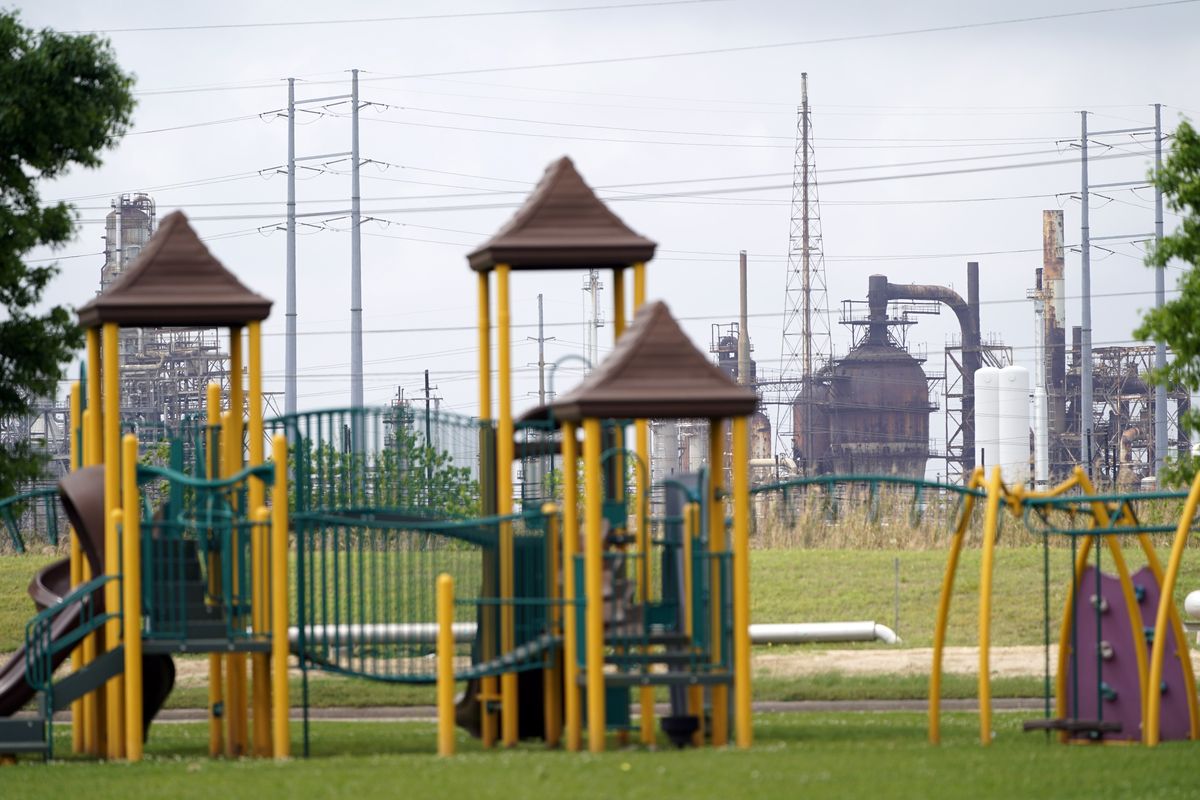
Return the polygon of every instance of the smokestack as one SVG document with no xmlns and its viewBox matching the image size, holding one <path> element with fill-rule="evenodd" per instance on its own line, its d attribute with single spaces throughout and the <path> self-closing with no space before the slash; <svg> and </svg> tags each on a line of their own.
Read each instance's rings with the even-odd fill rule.
<svg viewBox="0 0 1200 800">
<path fill-rule="evenodd" d="M 1043 308 L 1042 364 L 1038 366 L 1042 370 L 1047 399 L 1048 457 L 1052 462 L 1060 458 L 1058 444 L 1059 438 L 1066 430 L 1066 396 L 1065 385 L 1066 363 L 1066 303 L 1064 285 L 1064 257 L 1063 238 L 1064 214 L 1062 210 L 1043 210 L 1043 266 L 1041 272 Z"/>
<path fill-rule="evenodd" d="M 979 285 L 979 262 L 967 262 L 967 298 L 969 325 L 963 331 L 963 365 L 965 376 L 963 381 L 962 416 L 963 435 L 964 475 L 968 475 L 974 467 L 975 441 L 975 413 L 974 374 L 982 366 Z"/>
<path fill-rule="evenodd" d="M 745 250 L 740 250 L 739 255 L 739 325 L 737 359 L 737 377 L 739 385 L 750 385 L 750 347 L 748 331 L 747 276 L 747 255 Z"/>
</svg>

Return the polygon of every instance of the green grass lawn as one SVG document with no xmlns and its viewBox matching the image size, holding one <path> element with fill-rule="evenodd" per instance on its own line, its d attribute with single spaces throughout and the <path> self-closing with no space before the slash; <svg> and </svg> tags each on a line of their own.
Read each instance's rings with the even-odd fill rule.
<svg viewBox="0 0 1200 800">
<path fill-rule="evenodd" d="M 839 550 L 779 549 L 752 551 L 752 620 L 766 622 L 872 619 L 893 625 L 896 558 L 900 565 L 900 631 L 904 647 L 930 647 L 933 621 L 946 553 L 938 550 Z M 1043 635 L 1042 550 L 1036 546 L 999 547 L 994 582 L 993 642 L 998 645 L 1041 645 Z M 823 699 L 918 699 L 926 696 L 926 676 L 848 676 L 833 673 L 794 679 L 760 677 L 754 685 L 757 700 Z M 0 652 L 15 649 L 23 640 L 24 628 L 33 610 L 24 590 L 35 570 L 52 560 L 53 555 L 0 556 Z M 324 676 L 311 682 L 310 702 L 315 706 L 413 705 L 433 702 L 430 687 L 393 685 Z M 953 605 L 949 641 L 950 645 L 972 645 L 976 641 L 980 552 L 974 549 L 963 552 Z M 1054 632 L 1069 585 L 1069 549 L 1051 549 L 1051 623 Z M 1040 678 L 1008 678 L 995 681 L 996 696 L 1040 696 L 1043 687 Z M 1189 554 L 1176 595 L 1180 603 L 1188 591 L 1200 587 L 1200 559 Z M 171 697 L 169 707 L 203 707 L 206 695 L 202 687 L 180 687 Z M 975 683 L 971 676 L 951 675 L 945 681 L 945 697 L 974 697 Z M 1132 569 L 1142 563 L 1137 553 L 1127 550 Z M 849 645 L 845 647 L 884 647 L 888 645 Z"/>
<path fill-rule="evenodd" d="M 431 723 L 314 723 L 312 730 L 312 757 L 289 762 L 209 760 L 206 756 L 207 731 L 203 724 L 157 725 L 154 729 L 142 764 L 97 764 L 66 760 L 46 765 L 29 760 L 0 770 L 0 789 L 5 797 L 72 796 L 98 800 L 136 796 L 181 798 L 246 797 L 343 798 L 347 797 L 580 798 L 910 798 L 1117 797 L 1190 798 L 1196 796 L 1195 743 L 1167 743 L 1154 750 L 1137 747 L 1068 747 L 1048 742 L 1044 735 L 1020 733 L 1021 715 L 1001 714 L 995 718 L 996 738 L 991 748 L 980 747 L 975 714 L 949 714 L 944 721 L 942 746 L 927 745 L 924 716 L 910 713 L 758 715 L 755 746 L 750 751 L 700 749 L 651 751 L 614 748 L 602 755 L 549 752 L 532 743 L 510 751 L 480 752 L 477 743 L 459 734 L 460 756 L 437 759 Z M 299 728 L 293 725 L 293 742 L 299 744 Z"/>
</svg>

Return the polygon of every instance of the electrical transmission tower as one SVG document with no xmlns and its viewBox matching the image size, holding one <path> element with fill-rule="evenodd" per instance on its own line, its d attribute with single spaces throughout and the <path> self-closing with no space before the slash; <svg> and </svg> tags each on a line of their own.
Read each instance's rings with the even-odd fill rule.
<svg viewBox="0 0 1200 800">
<path fill-rule="evenodd" d="M 782 338 L 780 388 L 786 402 L 778 406 L 776 428 L 781 441 L 792 451 L 787 435 L 794 425 L 793 409 L 798 401 L 805 414 L 811 414 L 812 377 L 832 355 L 831 335 L 824 263 L 822 231 L 806 73 L 802 73 L 802 101 L 798 109 L 785 296 L 784 320 Z M 811 454 L 799 454 L 810 464 Z M 805 430 L 811 430 L 808 419 L 804 419 Z M 803 439 L 808 446 L 812 438 L 806 435 Z"/>
</svg>

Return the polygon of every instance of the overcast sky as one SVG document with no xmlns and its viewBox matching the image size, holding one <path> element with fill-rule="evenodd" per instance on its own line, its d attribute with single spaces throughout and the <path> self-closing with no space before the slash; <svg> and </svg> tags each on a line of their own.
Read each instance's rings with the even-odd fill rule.
<svg viewBox="0 0 1200 800">
<path fill-rule="evenodd" d="M 707 349 L 712 325 L 737 319 L 737 250 L 750 252 L 750 332 L 761 370 L 779 368 L 795 130 L 801 72 L 808 72 L 835 349 L 844 353 L 849 334 L 835 322 L 842 299 L 865 299 L 868 274 L 885 273 L 892 281 L 949 284 L 965 293 L 965 261 L 982 263 L 982 327 L 1014 347 L 1017 361 L 1032 367 L 1033 311 L 1025 296 L 1041 260 L 1041 210 L 1064 208 L 1068 245 L 1079 242 L 1078 110 L 1088 109 L 1093 130 L 1151 125 L 1157 101 L 1168 133 L 1181 116 L 1200 117 L 1200 2 L 982 26 L 978 24 L 1116 7 L 1122 0 L 971 2 L 741 2 L 645 3 L 634 0 L 495 0 L 491 2 L 214 2 L 191 4 L 40 1 L 16 4 L 27 26 L 109 33 L 121 65 L 138 76 L 135 127 L 96 171 L 76 171 L 44 188 L 44 198 L 75 201 L 82 222 L 47 300 L 81 306 L 98 288 L 103 218 L 112 195 L 150 190 L 161 214 L 183 208 L 217 256 L 249 286 L 276 301 L 267 337 L 268 390 L 283 389 L 285 129 L 286 77 L 297 77 L 300 99 L 345 93 L 351 67 L 362 70 L 361 142 L 363 210 L 363 258 L 366 400 L 382 404 L 401 387 L 413 394 L 428 367 L 447 408 L 474 414 L 474 331 L 474 307 L 474 283 L 464 256 L 501 225 L 551 161 L 566 153 L 630 226 L 660 243 L 649 269 L 649 295 L 666 300 L 698 345 Z M 348 403 L 349 309 L 348 162 L 299 173 L 298 208 L 309 215 L 298 244 L 301 409 Z M 1093 250 L 1094 342 L 1126 343 L 1154 288 L 1139 245 L 1118 239 Z M 536 323 L 536 294 L 545 293 L 548 361 L 584 349 L 581 275 L 538 273 L 514 277 L 513 323 Z M 1094 237 L 1152 232 L 1153 195 L 1141 189 L 1106 192 L 1091 204 Z M 299 117 L 298 155 L 340 152 L 349 148 L 348 105 L 331 104 Z M 1093 163 L 1093 183 L 1141 180 L 1149 170 L 1150 137 L 1114 136 L 1092 145 L 1098 154 L 1143 154 Z M 931 371 L 941 372 L 945 339 L 957 331 L 952 313 L 920 320 L 909 343 L 929 350 Z M 533 403 L 536 350 L 530 327 L 515 333 L 516 409 Z M 1056 165 L 887 180 L 890 176 L 1046 161 Z M 1078 297 L 1078 249 L 1067 253 L 1068 295 Z M 940 414 L 930 424 L 936 447 L 945 436 Z M 1079 324 L 1079 302 L 1068 306 L 1068 326 Z M 728 48 L 731 52 L 641 58 Z M 559 390 L 579 378 L 563 369 Z M 378 19 L 457 14 L 441 19 Z M 461 15 L 532 9 L 537 13 Z"/>
</svg>

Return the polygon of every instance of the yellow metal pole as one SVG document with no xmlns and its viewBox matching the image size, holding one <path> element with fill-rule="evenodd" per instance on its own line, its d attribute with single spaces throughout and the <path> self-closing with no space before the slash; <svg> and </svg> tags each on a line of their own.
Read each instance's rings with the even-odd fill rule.
<svg viewBox="0 0 1200 800">
<path fill-rule="evenodd" d="M 105 570 L 107 575 L 120 576 L 119 537 L 111 512 L 120 508 L 120 433 L 119 330 L 115 323 L 105 323 L 102 330 L 103 350 L 103 376 L 105 479 L 104 493 L 106 526 L 105 535 Z M 125 741 L 123 728 L 124 678 L 118 674 L 106 684 L 106 742 L 107 758 L 123 758 Z M 112 651 L 120 645 L 121 631 L 120 621 L 115 618 L 105 624 L 106 651 Z M 105 585 L 105 608 L 111 612 L 118 610 L 121 598 L 119 584 L 114 580 Z"/>
<path fill-rule="evenodd" d="M 82 456 L 80 438 L 82 427 L 82 389 L 78 380 L 71 383 L 69 406 L 69 471 L 75 471 L 81 466 Z M 78 532 L 72 527 L 69 534 L 70 549 L 69 554 L 70 585 L 72 592 L 84 582 L 83 574 L 84 558 Z M 84 752 L 84 729 L 86 725 L 83 700 L 76 700 L 71 704 L 72 722 L 72 753 L 79 754 Z M 82 669 L 84 656 L 82 645 L 75 647 L 71 654 L 71 670 L 77 673 Z"/>
<path fill-rule="evenodd" d="M 649 470 L 650 460 L 648 419 L 637 419 L 635 423 L 635 446 L 640 467 L 637 473 L 637 506 L 635 515 L 637 536 L 637 548 L 641 557 L 638 562 L 639 591 L 642 602 L 650 602 L 649 574 L 650 554 L 649 505 Z M 654 719 L 654 691 L 652 686 L 642 686 L 639 690 L 640 724 L 641 743 L 647 746 L 654 745 L 656 738 Z M 638 263 L 633 266 L 633 310 L 635 315 L 645 302 L 645 264 Z"/>
<path fill-rule="evenodd" d="M 727 552 L 724 501 L 724 453 L 725 437 L 723 420 L 711 419 L 709 425 L 709 551 L 713 557 L 710 562 L 711 577 L 708 604 L 711 616 L 710 628 L 711 658 L 713 664 L 719 664 L 724 660 L 723 643 L 723 602 L 724 588 L 722 578 L 723 563 L 718 556 Z M 728 744 L 729 721 L 728 716 L 728 684 L 714 684 L 711 690 L 712 706 L 712 724 L 711 741 L 714 747 Z"/>
<path fill-rule="evenodd" d="M 455 755 L 455 718 L 454 695 L 455 684 L 454 667 L 454 581 L 451 575 L 443 573 L 438 576 L 436 584 L 437 630 L 436 656 L 437 660 L 437 678 L 436 682 L 438 733 L 438 755 L 443 757 Z"/>
<path fill-rule="evenodd" d="M 990 636 L 993 566 L 999 509 L 1003 487 L 1000 468 L 995 466 L 988 484 L 988 491 L 985 512 L 983 551 L 981 563 L 979 623 L 979 665 L 978 684 L 980 716 L 980 736 L 982 745 L 989 745 L 992 739 L 991 718 L 990 653 Z"/>
<path fill-rule="evenodd" d="M 123 593 L 122 621 L 124 632 L 126 690 L 124 712 L 125 716 L 126 756 L 129 761 L 141 761 L 143 749 L 143 710 L 141 568 L 140 512 L 137 478 L 138 444 L 137 436 L 131 433 L 124 436 L 122 442 L 122 497 L 124 522 L 122 557 L 123 567 L 121 584 Z"/>
<path fill-rule="evenodd" d="M 481 436 L 486 436 L 487 423 L 492 419 L 491 364 L 489 273 L 480 271 L 477 275 L 477 289 L 479 400 L 479 415 L 481 426 Z M 498 736 L 498 719 L 491 706 L 498 697 L 498 679 L 494 676 L 486 676 L 480 679 L 479 701 L 481 725 L 481 743 L 485 749 L 493 747 Z M 485 608 L 481 616 L 481 641 L 483 661 L 495 658 L 495 631 L 493 610 Z M 484 595 L 491 597 L 497 588 L 492 584 L 493 562 L 485 554 L 484 574 Z M 487 470 L 480 470 L 480 498 L 488 497 L 495 488 L 493 476 L 489 476 Z M 483 485 L 487 481 L 492 481 L 492 485 Z"/>
<path fill-rule="evenodd" d="M 226 710 L 226 755 L 235 758 L 245 755 L 246 711 L 244 703 L 246 697 L 245 686 L 245 659 L 243 653 L 234 652 L 223 655 L 227 680 Z M 220 444 L 222 478 L 228 478 L 234 471 L 234 452 L 235 448 L 233 410 L 227 410 L 221 413 Z M 240 603 L 238 573 L 241 563 L 238 552 L 236 527 L 231 526 L 229 534 L 230 548 L 230 604 L 227 609 L 231 626 L 236 630 L 240 625 L 240 621 L 234 611 Z"/>
<path fill-rule="evenodd" d="M 274 465 L 274 482 L 272 490 L 271 575 L 271 639 L 273 752 L 276 758 L 287 758 L 291 752 L 288 727 L 289 700 L 288 677 L 288 616 L 289 612 L 288 571 L 288 463 L 287 438 L 278 433 L 272 440 L 272 457 Z"/>
<path fill-rule="evenodd" d="M 603 595 L 602 578 L 603 566 L 602 537 L 601 424 L 599 419 L 585 419 L 584 424 L 584 454 L 585 486 L 584 493 L 585 515 L 585 575 L 586 663 L 587 719 L 589 751 L 594 753 L 603 752 L 605 748 L 606 714 L 605 709 Z"/>
<path fill-rule="evenodd" d="M 701 508 L 698 503 L 690 502 L 683 509 L 683 535 L 684 595 L 682 601 L 685 632 L 689 640 L 689 646 L 694 649 L 695 620 L 694 545 L 699 537 L 701 514 Z M 687 686 L 687 704 L 688 714 L 696 718 L 698 722 L 697 728 L 692 737 L 692 744 L 698 747 L 702 745 L 705 738 L 703 704 L 703 687 L 699 684 Z"/>
<path fill-rule="evenodd" d="M 262 379 L 261 322 L 251 321 L 247 328 L 248 372 L 248 427 L 247 432 L 249 466 L 256 467 L 264 464 L 264 437 Z M 251 624 L 256 636 L 269 630 L 269 617 L 267 599 L 267 587 L 269 580 L 268 536 L 266 520 L 252 527 L 251 540 Z M 257 652 L 251 655 L 253 718 L 253 743 L 255 756 L 264 757 L 271 756 L 270 693 L 269 654 Z M 248 508 L 256 513 L 265 506 L 265 488 L 262 479 L 251 478 L 248 487 Z"/>
<path fill-rule="evenodd" d="M 613 268 L 613 321 L 614 339 L 619 339 L 623 333 L 625 328 L 626 310 L 625 293 L 624 268 Z"/>
<path fill-rule="evenodd" d="M 560 542 L 559 507 L 551 501 L 542 505 L 542 512 L 546 519 L 547 553 L 547 578 L 546 595 L 549 600 L 548 618 L 550 631 L 555 637 L 562 634 L 562 610 L 558 603 L 559 597 L 559 585 L 556 566 L 560 563 L 559 556 Z M 557 747 L 560 741 L 562 726 L 560 647 L 548 649 L 548 665 L 544 670 L 543 678 L 544 738 L 547 747 Z"/>
<path fill-rule="evenodd" d="M 102 733 L 100 729 L 101 720 L 99 714 L 100 692 L 94 691 L 87 694 L 82 698 L 83 712 L 83 752 L 98 757 L 102 755 L 101 750 Z M 89 408 L 83 412 L 84 440 L 84 465 L 91 466 L 98 462 L 98 438 L 92 429 L 92 420 L 100 416 L 95 409 Z M 82 640 L 82 661 L 81 668 L 93 662 L 97 655 L 97 633 L 91 633 Z M 82 582 L 88 582 L 94 577 L 91 565 L 87 558 L 82 558 Z"/>
<path fill-rule="evenodd" d="M 738 417 L 732 420 L 733 452 L 732 456 L 733 528 L 733 615 L 735 730 L 737 747 L 746 748 L 752 745 L 751 670 L 749 627 L 750 623 L 750 592 L 749 545 L 750 529 L 749 450 L 748 418 Z"/>
<path fill-rule="evenodd" d="M 564 623 L 564 667 L 563 684 L 566 749 L 573 752 L 582 747 L 582 720 L 578 662 L 577 595 L 575 565 L 579 539 L 578 500 L 578 458 L 576 434 L 577 426 L 569 422 L 562 425 L 563 517 L 562 553 L 563 595 L 565 612 Z"/>
<path fill-rule="evenodd" d="M 509 286 L 510 270 L 508 265 L 501 264 L 495 268 L 497 285 L 498 389 L 497 462 L 497 503 L 499 516 L 513 514 L 512 464 L 513 460 L 513 424 L 511 402 L 511 331 Z M 513 529 L 510 520 L 500 523 L 499 558 L 501 652 L 506 654 L 515 650 L 515 616 L 512 604 L 514 593 L 514 576 Z M 515 746 L 518 741 L 518 696 L 517 673 L 507 672 L 501 676 L 501 713 L 502 741 L 507 746 Z"/>
<path fill-rule="evenodd" d="M 934 641 L 929 694 L 929 723 L 928 736 L 931 744 L 940 744 L 940 697 L 943 657 L 950 605 L 959 557 L 975 504 L 975 494 L 967 494 L 964 499 L 960 518 L 951 540 L 949 556 L 943 578 L 935 622 Z M 975 467 L 967 483 L 968 490 L 976 490 L 983 481 L 983 467 Z"/>
<path fill-rule="evenodd" d="M 1171 606 L 1174 602 L 1174 591 L 1180 567 L 1198 505 L 1200 505 L 1200 472 L 1192 483 L 1182 511 L 1160 589 L 1160 600 L 1156 615 L 1150 663 L 1148 684 L 1150 688 L 1146 701 L 1146 725 L 1143 734 L 1143 742 L 1149 746 L 1156 746 L 1160 739 L 1161 693 L 1152 689 L 1161 685 L 1166 647 L 1166 636 Z M 1176 647 L 1186 650 L 1186 640 L 1177 640 Z"/>
<path fill-rule="evenodd" d="M 651 600 L 650 579 L 651 546 L 649 522 L 650 480 L 649 425 L 646 419 L 635 420 L 635 442 L 638 464 L 636 475 L 636 505 L 635 515 L 637 540 L 636 544 L 639 555 L 638 566 L 639 595 L 641 602 L 648 604 Z M 648 747 L 656 742 L 653 687 L 647 685 L 639 688 L 640 726 L 641 743 Z"/>
<path fill-rule="evenodd" d="M 224 707 L 224 681 L 223 656 L 212 652 L 208 655 L 209 675 L 208 696 L 209 716 L 209 757 L 217 757 L 223 753 L 225 744 L 223 721 Z M 222 476 L 218 458 L 220 450 L 220 386 L 214 382 L 206 385 L 206 413 L 205 468 L 207 477 L 212 481 Z M 221 569 L 218 544 L 212 540 L 213 531 L 208 530 L 210 548 L 207 558 L 208 574 L 208 594 L 211 602 L 220 602 L 222 591 L 220 576 Z"/>
<path fill-rule="evenodd" d="M 244 458 L 243 444 L 245 397 L 243 385 L 243 366 L 242 327 L 232 325 L 229 330 L 230 358 L 230 393 L 229 424 L 223 426 L 223 433 L 227 438 L 224 450 L 226 475 L 232 476 L 242 469 Z M 241 756 L 249 752 L 249 721 L 247 655 L 243 652 L 233 652 L 226 655 L 229 678 L 229 713 L 231 755 Z M 245 583 L 242 574 L 245 568 L 242 552 L 241 534 L 236 524 L 230 529 L 232 594 L 237 608 L 244 606 Z M 235 520 L 251 519 L 250 511 L 255 507 L 237 509 L 234 496 Z M 231 617 L 236 630 L 244 629 L 246 621 L 239 613 Z"/>
</svg>

